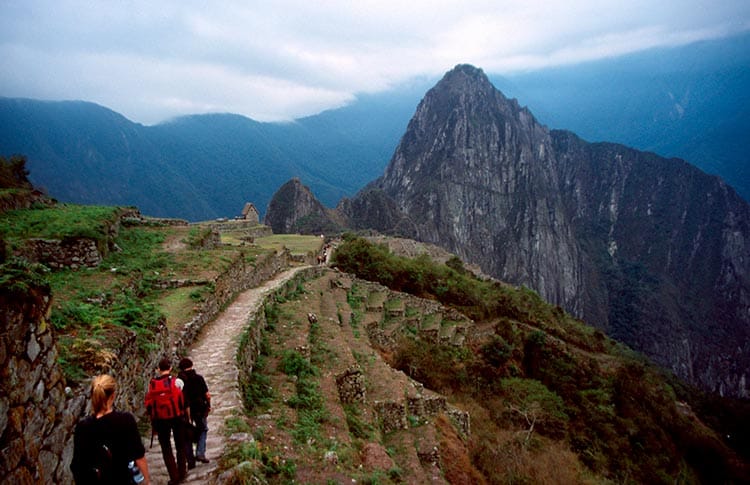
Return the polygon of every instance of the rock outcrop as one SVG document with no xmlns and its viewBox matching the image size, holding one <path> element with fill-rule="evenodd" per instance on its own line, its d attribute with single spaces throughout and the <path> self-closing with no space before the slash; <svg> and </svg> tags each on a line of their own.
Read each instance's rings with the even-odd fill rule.
<svg viewBox="0 0 750 485">
<path fill-rule="evenodd" d="M 315 234 L 336 231 L 339 227 L 332 216 L 331 212 L 318 201 L 307 186 L 304 186 L 298 178 L 293 178 L 279 188 L 269 203 L 264 223 L 271 227 L 274 233 L 279 234 L 296 233 Z"/>
</svg>

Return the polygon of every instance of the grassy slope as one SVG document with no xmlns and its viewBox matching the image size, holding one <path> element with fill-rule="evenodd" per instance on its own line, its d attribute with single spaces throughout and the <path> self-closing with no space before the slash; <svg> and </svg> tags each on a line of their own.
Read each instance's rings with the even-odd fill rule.
<svg viewBox="0 0 750 485">
<path fill-rule="evenodd" d="M 112 332 L 131 331 L 136 333 L 141 346 L 151 346 L 156 328 L 164 321 L 173 330 L 193 317 L 203 301 L 214 291 L 212 282 L 238 258 L 252 258 L 269 251 L 260 247 L 227 245 L 211 250 L 191 249 L 189 243 L 194 229 L 186 226 L 150 226 L 122 227 L 115 239 L 111 241 L 107 229 L 121 210 L 115 207 L 81 206 L 67 204 L 54 207 L 14 211 L 0 215 L 0 236 L 10 251 L 28 238 L 37 237 L 52 239 L 71 237 L 90 237 L 100 242 L 100 246 L 116 245 L 119 250 L 109 253 L 98 268 L 49 272 L 44 276 L 52 288 L 53 302 L 51 320 L 57 332 L 63 369 L 70 384 L 75 384 L 99 368 L 98 358 L 109 354 Z M 188 280 L 195 283 L 181 288 L 164 289 L 162 283 L 172 280 Z"/>
<path fill-rule="evenodd" d="M 384 316 L 403 310 L 404 318 L 416 318 L 419 312 L 403 301 L 388 299 L 382 294 L 358 294 L 355 288 L 335 298 L 328 284 L 313 285 L 275 309 L 275 331 L 269 334 L 268 375 L 279 414 L 273 424 L 294 451 L 286 462 L 284 447 L 250 450 L 266 463 L 264 472 L 282 481 L 295 475 L 317 480 L 341 478 L 342 469 L 368 483 L 422 480 L 429 472 L 411 452 L 434 442 L 453 457 L 442 469 L 445 478 L 462 476 L 492 482 L 538 482 L 566 476 L 574 481 L 631 480 L 646 482 L 691 481 L 706 477 L 736 479 L 748 470 L 712 429 L 702 424 L 688 406 L 677 405 L 677 398 L 700 402 L 688 389 L 670 386 L 658 371 L 608 338 L 541 301 L 532 291 L 474 281 L 457 260 L 435 266 L 425 257 L 407 260 L 395 258 L 384 248 L 356 240 L 355 251 L 339 251 L 341 268 L 415 294 L 444 302 L 474 319 L 475 331 L 461 350 L 417 340 L 418 330 L 405 323 L 395 346 L 376 351 L 367 337 L 368 321 L 398 324 L 400 317 Z M 209 281 L 230 265 L 241 252 L 258 254 L 282 244 L 302 253 L 320 247 L 318 238 L 273 237 L 256 247 L 228 246 L 206 251 L 191 250 L 188 244 L 190 227 L 124 227 L 114 242 L 123 250 L 108 255 L 100 268 L 47 274 L 54 295 L 53 322 L 60 337 L 61 357 L 67 376 L 73 383 L 94 369 L 91 359 L 106 352 L 107 330 L 117 328 L 135 331 L 147 346 L 151 331 L 163 319 L 175 326 L 192 316 L 195 307 L 213 288 L 204 282 L 174 290 L 160 290 L 156 283 L 170 278 Z M 404 382 L 392 376 L 390 366 L 403 371 L 472 413 L 472 436 L 460 437 L 441 421 L 426 423 L 412 422 L 406 431 L 382 435 L 369 408 L 337 404 L 330 377 L 353 361 L 367 370 L 370 398 L 391 396 Z M 55 212 L 8 213 L 0 217 L 3 239 L 13 242 L 24 237 L 83 236 L 112 216 L 114 209 L 67 206 Z M 373 441 L 388 451 L 394 465 L 381 471 L 359 470 L 362 448 Z M 729 408 L 713 403 L 708 418 L 714 428 L 726 427 L 726 417 L 747 423 L 746 407 Z M 313 371 L 290 370 L 281 363 L 302 346 L 310 347 Z M 424 326 L 440 329 L 441 335 L 457 321 L 421 315 Z M 337 450 L 339 465 L 330 469 L 320 463 L 323 451 Z M 315 331 L 304 322 L 311 308 L 323 318 Z M 28 222 L 57 213 L 65 221 L 58 232 L 54 216 L 43 224 Z M 368 305 L 383 306 L 382 316 L 366 314 Z M 68 218 L 72 212 L 80 230 Z"/>
</svg>

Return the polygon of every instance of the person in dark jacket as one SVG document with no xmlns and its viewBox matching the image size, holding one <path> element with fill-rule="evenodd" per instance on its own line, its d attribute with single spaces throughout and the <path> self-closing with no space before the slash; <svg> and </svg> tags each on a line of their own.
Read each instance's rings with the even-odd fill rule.
<svg viewBox="0 0 750 485">
<path fill-rule="evenodd" d="M 134 416 L 130 413 L 113 410 L 116 388 L 116 381 L 112 376 L 104 374 L 93 378 L 91 392 L 91 414 L 77 424 L 74 433 L 74 448 L 72 461 L 70 467 L 77 485 L 100 483 L 106 483 L 110 485 L 131 484 L 134 473 L 129 467 L 131 461 L 139 468 L 143 478 L 142 484 L 146 485 L 150 483 L 148 464 L 145 455 L 145 449 Z"/>
<path fill-rule="evenodd" d="M 183 393 L 190 411 L 190 418 L 195 427 L 195 431 L 198 435 L 197 438 L 196 449 L 194 455 L 196 460 L 206 464 L 210 461 L 206 456 L 206 441 L 208 428 L 207 423 L 207 417 L 211 410 L 211 396 L 204 378 L 193 369 L 193 363 L 191 359 L 187 358 L 182 358 L 179 364 L 180 371 L 177 377 L 184 382 Z"/>
</svg>

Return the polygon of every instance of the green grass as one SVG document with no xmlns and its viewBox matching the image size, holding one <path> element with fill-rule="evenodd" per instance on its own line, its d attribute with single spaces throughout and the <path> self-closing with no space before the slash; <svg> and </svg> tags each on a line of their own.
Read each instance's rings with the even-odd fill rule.
<svg viewBox="0 0 750 485">
<path fill-rule="evenodd" d="M 54 272 L 45 271 L 42 265 L 9 260 L 3 267 L 0 285 L 10 291 L 29 281 L 48 285 L 53 296 L 50 322 L 58 333 L 59 361 L 71 385 L 81 381 L 85 370 L 91 368 L 92 359 L 109 354 L 107 347 L 108 335 L 121 332 L 120 326 L 135 332 L 138 345 L 145 349 L 153 345 L 154 331 L 165 318 L 156 303 L 160 293 L 154 284 L 166 269 L 175 267 L 171 256 L 162 252 L 159 247 L 164 238 L 157 230 L 132 227 L 120 229 L 119 236 L 113 241 L 109 241 L 112 226 L 119 215 L 120 209 L 112 207 L 60 205 L 55 207 L 10 212 L 0 216 L 0 231 L 7 240 L 19 245 L 27 238 L 47 238 L 86 237 L 96 239 L 100 248 L 108 248 L 111 242 L 117 243 L 119 251 L 106 254 L 100 267 L 81 270 L 65 269 Z"/>
<path fill-rule="evenodd" d="M 273 235 L 257 238 L 255 240 L 255 244 L 264 249 L 280 250 L 285 246 L 292 254 L 299 255 L 305 255 L 312 252 L 317 252 L 322 248 L 323 240 L 317 236 L 295 235 Z"/>
<path fill-rule="evenodd" d="M 116 221 L 120 208 L 107 206 L 86 206 L 70 204 L 60 204 L 53 207 L 48 207 L 29 210 L 16 210 L 0 215 L 0 236 L 9 239 L 41 238 L 50 239 L 62 239 L 72 237 L 84 237 L 104 241 L 108 236 L 108 227 Z"/>
<path fill-rule="evenodd" d="M 162 245 L 166 238 L 180 234 L 175 228 L 143 227 L 122 227 L 115 241 L 120 251 L 109 254 L 98 268 L 87 270 L 67 270 L 51 273 L 47 276 L 55 297 L 50 320 L 58 331 L 72 337 L 62 340 L 64 368 L 70 370 L 65 374 L 74 381 L 78 380 L 77 361 L 86 357 L 77 351 L 86 348 L 79 343 L 102 332 L 110 326 L 126 327 L 136 332 L 139 344 L 145 348 L 152 344 L 152 333 L 163 320 L 172 328 L 188 321 L 193 315 L 193 308 L 213 290 L 212 285 L 162 290 L 157 283 L 163 280 L 201 277 L 208 271 L 216 275 L 216 268 L 228 267 L 239 254 L 234 251 L 202 251 L 184 250 L 177 254 L 163 250 Z"/>
<path fill-rule="evenodd" d="M 189 230 L 186 239 L 182 242 L 185 242 L 191 249 L 195 249 L 200 247 L 205 240 L 210 236 L 212 232 L 212 228 L 206 227 L 192 226 Z"/>
<path fill-rule="evenodd" d="M 189 321 L 195 315 L 194 306 L 205 299 L 206 286 L 197 287 L 191 286 L 175 289 L 164 292 L 157 301 L 157 306 L 167 319 L 167 324 L 170 329 L 174 329 L 178 326 Z"/>
<path fill-rule="evenodd" d="M 388 311 L 397 310 L 403 310 L 404 305 L 403 300 L 399 299 L 400 298 L 396 298 L 394 299 L 389 299 L 384 302 L 384 310 Z"/>
<path fill-rule="evenodd" d="M 375 428 L 369 423 L 364 420 L 363 415 L 359 407 L 354 404 L 344 404 L 343 406 L 349 431 L 354 438 L 366 440 L 372 440 L 375 435 Z"/>
</svg>

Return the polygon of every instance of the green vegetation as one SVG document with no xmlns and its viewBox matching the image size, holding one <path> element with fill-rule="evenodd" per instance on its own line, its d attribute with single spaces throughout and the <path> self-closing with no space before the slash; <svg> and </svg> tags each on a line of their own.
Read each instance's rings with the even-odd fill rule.
<svg viewBox="0 0 750 485">
<path fill-rule="evenodd" d="M 344 243 L 337 248 L 333 263 L 343 271 L 356 274 L 360 278 L 375 281 L 396 291 L 401 291 L 425 298 L 434 299 L 445 305 L 456 309 L 475 321 L 483 321 L 498 318 L 503 318 L 524 321 L 552 335 L 593 351 L 601 351 L 607 342 L 602 333 L 595 339 L 596 330 L 569 316 L 560 308 L 548 304 L 533 291 L 523 287 L 515 288 L 503 283 L 481 280 L 465 270 L 455 259 L 449 260 L 450 265 L 434 263 L 426 254 L 415 258 L 407 258 L 393 255 L 385 244 L 373 244 L 365 239 L 346 234 Z"/>
<path fill-rule="evenodd" d="M 286 350 L 283 355 L 280 364 L 280 370 L 286 374 L 295 376 L 299 379 L 304 379 L 310 377 L 314 377 L 318 375 L 317 369 L 311 364 L 309 360 L 303 357 L 299 352 L 292 350 Z"/>
<path fill-rule="evenodd" d="M 12 258 L 0 265 L 0 294 L 23 295 L 28 293 L 37 289 L 41 289 L 47 293 L 49 290 L 49 284 L 47 278 L 48 269 L 41 264 L 28 262 L 27 260 L 18 258 Z"/>
<path fill-rule="evenodd" d="M 747 456 L 747 404 L 735 403 L 730 407 L 717 398 L 703 396 L 669 378 L 637 356 L 538 297 L 533 291 L 475 279 L 456 257 L 441 266 L 424 257 L 410 259 L 395 257 L 386 248 L 349 236 L 337 252 L 335 262 L 343 270 L 419 296 L 435 299 L 470 316 L 486 329 L 485 336 L 462 347 L 442 346 L 419 340 L 419 330 L 457 324 L 438 314 L 424 315 L 404 298 L 393 298 L 356 283 L 336 307 L 340 322 L 348 308 L 356 337 L 368 306 L 380 306 L 393 322 L 411 319 L 395 346 L 379 356 L 429 388 L 450 397 L 471 412 L 472 434 L 460 445 L 466 447 L 467 467 L 492 483 L 534 483 L 553 476 L 564 482 L 661 483 L 712 481 L 742 481 L 742 457 Z M 0 216 L 0 238 L 11 247 L 30 237 L 61 238 L 93 235 L 101 244 L 120 249 L 107 255 L 99 268 L 51 272 L 42 265 L 8 256 L 4 244 L 0 272 L 0 298 L 55 295 L 50 321 L 58 337 L 59 360 L 68 382 L 74 385 L 117 358 L 113 345 L 134 334 L 141 349 L 148 350 L 159 324 L 183 322 L 214 290 L 213 283 L 164 290 L 164 280 L 194 277 L 204 282 L 247 256 L 248 249 L 166 251 L 169 242 L 200 238 L 202 233 L 186 228 L 156 227 L 124 227 L 114 239 L 109 228 L 119 215 L 119 208 L 60 206 L 53 208 L 10 212 Z M 343 416 L 328 411 L 321 383 L 327 365 L 337 359 L 318 323 L 309 325 L 310 360 L 294 349 L 269 355 L 269 343 L 264 339 L 249 379 L 240 386 L 246 408 L 257 412 L 279 402 L 276 424 L 295 422 L 291 434 L 301 450 L 299 457 L 320 459 L 320 449 L 335 449 L 346 465 L 362 442 L 381 439 L 361 405 L 344 405 Z M 258 482 L 284 483 L 296 479 L 298 463 L 261 442 L 233 442 L 222 460 L 222 468 L 236 467 L 235 483 Z M 305 300 L 325 293 L 321 290 L 307 295 L 302 279 L 294 279 L 265 303 L 266 337 L 274 339 L 283 327 L 298 332 L 301 326 L 294 312 L 307 312 Z M 293 395 L 282 404 L 272 385 L 269 362 L 294 382 Z M 408 472 L 398 469 L 355 476 L 364 483 L 399 483 Z M 344 419 L 354 446 L 343 445 L 327 438 L 326 427 Z M 275 238 L 288 248 L 294 239 L 302 243 L 294 250 L 308 252 L 320 246 L 319 237 Z M 373 368 L 377 354 L 361 349 L 351 354 L 363 369 Z M 252 430 L 240 414 L 227 422 L 227 430 L 238 433 Z M 739 436 L 732 451 L 723 436 Z M 424 421 L 409 415 L 411 426 L 424 426 Z M 678 399 L 688 403 L 687 411 L 674 405 Z M 700 425 L 692 410 L 712 428 Z M 256 440 L 264 432 L 254 429 Z"/>
<path fill-rule="evenodd" d="M 328 416 L 316 378 L 319 374 L 318 368 L 314 366 L 297 351 L 286 350 L 280 363 L 280 370 L 285 373 L 296 377 L 296 394 L 287 401 L 288 405 L 298 411 L 297 423 L 293 432 L 293 436 L 298 443 L 306 443 L 310 440 L 320 440 L 320 425 Z"/>
<path fill-rule="evenodd" d="M 281 455 L 264 446 L 258 441 L 243 441 L 239 442 L 231 442 L 222 456 L 220 462 L 221 469 L 234 468 L 234 473 L 226 483 L 240 485 L 248 483 L 267 483 L 267 479 L 277 477 L 287 480 L 292 479 L 295 475 L 296 465 L 293 461 L 284 459 Z M 236 432 L 249 432 L 249 427 L 241 425 L 236 420 L 231 423 L 234 429 L 245 430 Z"/>
<path fill-rule="evenodd" d="M 26 156 L 14 155 L 7 159 L 3 156 L 0 156 L 0 189 L 6 189 L 21 188 L 30 189 L 31 185 L 28 179 L 29 172 L 26 168 Z"/>
<path fill-rule="evenodd" d="M 351 434 L 354 438 L 366 440 L 372 440 L 375 434 L 375 430 L 373 426 L 365 421 L 362 416 L 362 412 L 358 406 L 354 404 L 344 404 L 344 410 L 346 417 L 347 426 Z"/>
<path fill-rule="evenodd" d="M 374 245 L 363 239 L 349 236 L 338 249 L 333 262 L 343 271 L 378 282 L 396 290 L 435 299 L 472 317 L 478 323 L 493 321 L 495 332 L 474 350 L 445 347 L 418 340 L 413 333 L 404 332 L 392 359 L 392 365 L 428 387 L 449 396 L 460 396 L 465 405 L 476 410 L 472 414 L 472 463 L 490 482 L 531 483 L 541 468 L 550 476 L 568 477 L 573 481 L 583 481 L 582 463 L 593 475 L 616 482 L 672 483 L 676 480 L 729 481 L 745 476 L 732 451 L 716 434 L 677 411 L 675 392 L 660 371 L 633 352 L 622 350 L 599 331 L 585 325 L 543 301 L 531 290 L 475 279 L 456 260 L 447 265 L 437 264 L 425 257 L 410 259 L 395 256 L 383 245 Z M 695 398 L 681 386 L 682 398 L 695 402 Z M 425 316 L 421 328 L 438 324 Z"/>
<path fill-rule="evenodd" d="M 248 379 L 241 383 L 241 390 L 245 407 L 248 411 L 252 411 L 265 408 L 272 400 L 274 396 L 274 392 L 269 379 L 265 373 L 267 358 L 265 354 L 260 354 L 256 360 L 253 370 Z"/>
<path fill-rule="evenodd" d="M 212 234 L 212 230 L 210 227 L 192 226 L 189 231 L 186 239 L 184 242 L 192 249 L 200 248 L 203 244 L 206 239 Z"/>
<path fill-rule="evenodd" d="M 59 360 L 69 384 L 75 385 L 92 372 L 100 372 L 117 352 L 116 346 L 129 334 L 135 334 L 137 344 L 144 350 L 151 349 L 155 343 L 157 329 L 165 323 L 172 327 L 185 323 L 195 314 L 196 308 L 214 292 L 211 279 L 247 255 L 236 248 L 221 248 L 214 250 L 165 250 L 165 241 L 198 242 L 207 233 L 197 228 L 162 226 L 134 226 L 117 224 L 124 213 L 122 208 L 57 204 L 36 206 L 29 209 L 10 211 L 0 214 L 0 260 L 3 264 L 0 276 L 0 289 L 22 292 L 34 287 L 49 286 L 54 299 L 49 321 L 58 333 Z M 24 247 L 29 238 L 55 239 L 86 238 L 95 240 L 103 259 L 98 267 L 50 271 L 45 266 L 10 257 L 11 252 Z M 192 278 L 209 282 L 199 287 L 164 289 L 166 281 Z M 264 252 L 257 248 L 251 258 Z"/>
<path fill-rule="evenodd" d="M 33 209 L 10 211 L 0 215 L 0 238 L 4 239 L 14 245 L 25 239 L 32 238 L 54 239 L 81 238 L 87 238 L 95 240 L 101 252 L 105 252 L 108 246 L 109 230 L 119 216 L 121 209 L 115 207 L 93 206 L 85 206 L 69 204 L 62 204 L 49 207 L 45 206 Z"/>
</svg>

